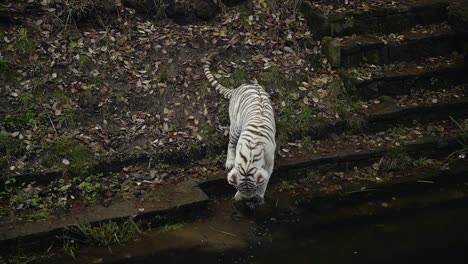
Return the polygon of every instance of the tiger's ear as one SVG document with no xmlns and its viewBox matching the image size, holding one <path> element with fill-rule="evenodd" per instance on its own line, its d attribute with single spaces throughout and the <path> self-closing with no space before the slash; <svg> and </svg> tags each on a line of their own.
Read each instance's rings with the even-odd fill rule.
<svg viewBox="0 0 468 264">
<path fill-rule="evenodd" d="M 265 180 L 265 176 L 264 178 L 262 174 L 258 174 L 260 175 L 257 177 L 257 184 L 263 184 Z"/>
<path fill-rule="evenodd" d="M 267 171 L 262 168 L 262 169 L 259 170 L 259 173 L 257 177 L 257 184 L 261 184 L 264 183 L 264 182 L 269 180 L 270 176 L 269 176 Z"/>
<path fill-rule="evenodd" d="M 229 184 L 233 185 L 237 185 L 237 172 L 235 168 L 234 168 L 228 173 L 227 178 L 227 180 Z"/>
</svg>

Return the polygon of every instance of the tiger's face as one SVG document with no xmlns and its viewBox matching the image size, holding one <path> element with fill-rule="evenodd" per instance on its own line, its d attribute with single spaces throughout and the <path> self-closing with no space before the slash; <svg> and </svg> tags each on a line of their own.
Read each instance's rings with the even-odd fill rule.
<svg viewBox="0 0 468 264">
<path fill-rule="evenodd" d="M 269 175 L 267 171 L 260 167 L 256 167 L 244 168 L 240 164 L 236 164 L 236 166 L 229 172 L 227 177 L 228 183 L 236 187 L 237 191 L 234 197 L 235 202 L 242 203 L 248 207 L 249 209 L 253 210 L 261 204 L 262 204 L 264 200 L 264 196 L 269 179 Z"/>
</svg>

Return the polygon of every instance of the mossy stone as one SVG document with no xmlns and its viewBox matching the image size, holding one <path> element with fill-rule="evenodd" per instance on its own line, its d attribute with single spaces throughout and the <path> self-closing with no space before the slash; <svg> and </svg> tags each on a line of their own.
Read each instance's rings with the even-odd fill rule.
<svg viewBox="0 0 468 264">
<path fill-rule="evenodd" d="M 306 1 L 304 1 L 300 9 L 304 16 L 306 20 L 309 29 L 315 36 L 319 38 L 330 35 L 330 25 L 328 17 L 323 14 L 316 8 L 310 3 Z"/>
<path fill-rule="evenodd" d="M 352 17 L 347 17 L 343 20 L 332 23 L 331 28 L 331 32 L 332 36 L 344 35 L 348 35 L 353 33 L 355 28 L 355 19 Z"/>
<path fill-rule="evenodd" d="M 459 2 L 461 3 L 455 3 L 451 4 L 448 8 L 448 19 L 449 23 L 453 26 L 458 33 L 464 35 L 465 39 L 468 39 L 468 2 L 462 2 L 464 3 Z"/>
<path fill-rule="evenodd" d="M 341 65 L 341 48 L 337 40 L 334 39 L 330 37 L 324 37 L 321 42 L 322 46 L 322 50 L 323 52 L 327 57 L 332 67 L 340 67 Z"/>
</svg>

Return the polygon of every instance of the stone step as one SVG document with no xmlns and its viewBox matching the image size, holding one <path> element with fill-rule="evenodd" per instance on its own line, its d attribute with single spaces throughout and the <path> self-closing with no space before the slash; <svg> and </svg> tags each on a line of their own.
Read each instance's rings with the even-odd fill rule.
<svg viewBox="0 0 468 264">
<path fill-rule="evenodd" d="M 360 111 L 359 113 L 363 118 L 362 122 L 358 128 L 352 122 L 357 119 L 351 119 L 347 121 L 338 121 L 327 126 L 308 131 L 303 131 L 295 137 L 299 138 L 307 136 L 313 139 L 325 139 L 334 134 L 341 134 L 345 132 L 349 134 L 356 134 L 361 133 L 365 134 L 374 133 L 395 127 L 411 125 L 415 120 L 422 124 L 447 119 L 451 116 L 455 118 L 466 118 L 468 115 L 468 99 L 464 97 L 456 98 L 444 101 L 424 102 L 418 102 L 416 98 L 412 98 L 405 102 L 405 97 L 402 99 L 388 98 L 384 98 L 386 101 L 379 102 L 378 104 L 372 104 L 366 109 Z"/>
<path fill-rule="evenodd" d="M 346 170 L 351 169 L 356 166 L 368 166 L 381 159 L 393 146 L 382 143 L 375 143 L 376 139 L 372 136 L 365 140 L 346 140 L 346 138 L 342 138 L 335 140 L 328 140 L 318 143 L 316 150 L 297 153 L 290 157 L 277 158 L 276 163 L 276 168 L 272 176 L 271 181 L 273 183 L 280 180 L 293 180 L 304 177 L 310 170 L 322 173 L 333 171 Z M 458 141 L 453 136 L 438 136 L 420 135 L 422 137 L 401 139 L 401 146 L 413 157 L 417 157 L 422 156 L 428 158 L 445 158 L 460 147 Z M 209 174 L 205 180 L 200 183 L 200 187 L 210 195 L 224 194 L 235 191 L 226 181 L 226 173 L 221 171 L 213 174 Z"/>
<path fill-rule="evenodd" d="M 409 29 L 418 24 L 423 24 L 423 25 L 441 22 L 447 19 L 447 7 L 451 1 L 443 0 L 421 0 L 417 1 L 408 1 L 408 3 L 399 5 L 374 7 L 367 10 L 350 10 L 344 9 L 330 10 L 321 10 L 320 7 L 326 5 L 315 5 L 308 1 L 304 1 L 301 8 L 309 28 L 316 38 L 321 38 L 325 36 L 343 36 L 355 34 L 376 33 L 385 33 L 400 32 Z"/>
<path fill-rule="evenodd" d="M 320 193 L 309 195 L 304 201 L 307 206 L 320 207 L 326 204 L 334 204 L 335 208 L 341 205 L 349 205 L 359 203 L 363 203 L 374 198 L 387 199 L 396 196 L 402 197 L 408 195 L 430 192 L 434 189 L 445 188 L 460 188 L 460 185 L 466 185 L 464 184 L 467 179 L 468 168 L 467 163 L 460 159 L 445 162 L 445 165 L 438 168 L 411 168 L 404 170 L 396 170 L 391 172 L 379 174 L 379 181 L 371 176 L 367 179 L 337 180 L 341 190 L 330 193 Z M 348 172 L 342 177 L 353 177 L 353 172 Z M 372 169 L 368 166 L 367 169 Z"/>
<path fill-rule="evenodd" d="M 463 98 L 441 103 L 437 102 L 433 102 L 429 103 L 425 102 L 421 103 L 413 103 L 405 105 L 400 105 L 400 103 L 391 100 L 376 104 L 371 106 L 363 112 L 366 122 L 365 127 L 366 133 L 374 133 L 397 126 L 401 126 L 413 123 L 416 119 L 418 123 L 422 124 L 433 121 L 447 119 L 451 116 L 454 118 L 466 118 L 468 115 L 468 98 Z"/>
<path fill-rule="evenodd" d="M 385 95 L 393 96 L 398 95 L 407 95 L 416 94 L 425 90 L 448 90 L 456 85 L 468 82 L 467 67 L 461 57 L 452 58 L 448 57 L 436 57 L 412 62 L 381 66 L 369 65 L 358 68 L 342 71 L 341 75 L 344 81 L 346 89 L 356 95 L 363 99 L 370 99 Z"/>
<path fill-rule="evenodd" d="M 447 55 L 454 51 L 461 49 L 455 32 L 451 30 L 447 24 L 439 24 L 421 27 L 406 32 L 384 36 L 368 35 L 355 35 L 343 38 L 339 38 L 333 39 L 329 37 L 325 37 L 322 41 L 322 47 L 332 66 L 347 68 L 366 63 L 380 65 L 403 61 L 410 61 L 419 59 L 425 57 L 431 57 Z"/>
<path fill-rule="evenodd" d="M 187 181 L 173 186 L 165 186 L 159 190 L 152 193 L 142 201 L 137 201 L 133 199 L 122 199 L 114 201 L 108 206 L 96 205 L 83 208 L 76 208 L 61 215 L 52 216 L 47 219 L 42 221 L 26 222 L 6 222 L 0 223 L 0 246 L 3 252 L 10 251 L 14 251 L 20 248 L 24 248 L 47 249 L 53 242 L 57 235 L 62 235 L 69 228 L 78 225 L 89 224 L 93 225 L 110 221 L 121 221 L 136 216 L 136 219 L 144 223 L 152 224 L 152 220 L 157 216 L 167 216 L 167 218 L 187 219 L 191 213 L 199 216 L 199 212 L 208 204 L 209 198 L 198 186 L 194 181 Z"/>
<path fill-rule="evenodd" d="M 400 217 L 407 214 L 417 213 L 422 210 L 441 208 L 445 209 L 451 206 L 459 206 L 468 202 L 468 188 L 464 183 L 467 179 L 468 168 L 464 162 L 459 161 L 450 163 L 450 169 L 442 169 L 428 170 L 421 172 L 414 171 L 410 172 L 395 172 L 393 178 L 381 183 L 370 183 L 352 184 L 348 186 L 344 183 L 341 190 L 326 194 L 322 193 L 313 193 L 300 201 L 295 202 L 305 210 L 314 212 L 314 219 L 308 219 L 315 225 L 333 225 L 339 222 L 362 221 L 369 218 L 382 217 Z"/>
</svg>

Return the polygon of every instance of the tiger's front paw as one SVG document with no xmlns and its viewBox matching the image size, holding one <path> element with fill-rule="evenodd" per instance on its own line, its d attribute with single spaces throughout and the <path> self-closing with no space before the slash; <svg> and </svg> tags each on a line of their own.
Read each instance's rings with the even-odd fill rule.
<svg viewBox="0 0 468 264">
<path fill-rule="evenodd" d="M 232 159 L 228 159 L 226 162 L 226 170 L 229 171 L 234 168 L 235 164 L 235 163 L 234 159 L 230 160 Z"/>
</svg>

